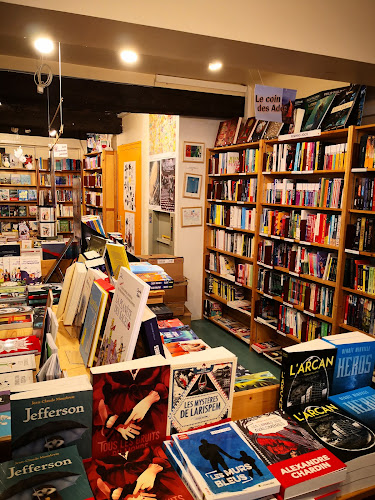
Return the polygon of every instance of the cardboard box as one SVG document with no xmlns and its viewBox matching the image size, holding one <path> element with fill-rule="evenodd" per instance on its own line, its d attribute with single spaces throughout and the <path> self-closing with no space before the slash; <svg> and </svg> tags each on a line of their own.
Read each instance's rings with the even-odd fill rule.
<svg viewBox="0 0 375 500">
<path fill-rule="evenodd" d="M 178 257 L 166 254 L 154 254 L 150 255 L 139 255 L 138 257 L 143 261 L 147 261 L 153 264 L 158 265 L 163 268 L 168 275 L 176 282 L 180 282 L 184 280 L 183 269 L 183 257 Z"/>
<path fill-rule="evenodd" d="M 189 325 L 191 328 L 191 313 L 187 307 L 185 305 L 184 307 L 184 314 L 179 316 L 177 316 L 184 325 Z"/>
<path fill-rule="evenodd" d="M 173 288 L 164 290 L 165 292 L 164 301 L 165 303 L 176 302 L 185 302 L 187 299 L 187 287 L 188 283 L 186 279 L 183 281 L 179 282 L 175 282 Z"/>
<path fill-rule="evenodd" d="M 183 315 L 185 310 L 185 301 L 181 301 L 183 302 L 175 302 L 165 303 L 165 305 L 171 309 L 173 313 L 173 316 L 176 317 Z"/>
</svg>

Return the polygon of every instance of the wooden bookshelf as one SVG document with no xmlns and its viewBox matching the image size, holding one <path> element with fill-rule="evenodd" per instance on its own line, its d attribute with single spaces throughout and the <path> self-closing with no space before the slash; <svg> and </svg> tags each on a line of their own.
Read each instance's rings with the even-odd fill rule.
<svg viewBox="0 0 375 500">
<path fill-rule="evenodd" d="M 205 285 L 206 279 L 210 274 L 227 283 L 225 276 L 214 270 L 207 269 L 206 256 L 210 253 L 227 256 L 235 259 L 236 264 L 241 262 L 253 265 L 253 281 L 250 287 L 241 287 L 245 298 L 252 303 L 252 317 L 242 315 L 240 321 L 251 329 L 251 343 L 273 340 L 284 346 L 300 341 L 296 336 L 279 332 L 267 322 L 257 316 L 257 306 L 262 296 L 277 304 L 282 304 L 301 313 L 305 319 L 315 320 L 326 323 L 326 327 L 334 334 L 344 330 L 359 330 L 344 323 L 344 310 L 345 298 L 348 292 L 367 299 L 375 299 L 375 295 L 352 289 L 343 286 L 346 257 L 373 258 L 375 267 L 375 251 L 353 251 L 345 246 L 346 227 L 360 216 L 375 216 L 375 211 L 353 208 L 353 200 L 356 177 L 367 177 L 374 179 L 375 169 L 363 168 L 357 165 L 357 157 L 360 139 L 363 134 L 375 134 L 375 125 L 359 127 L 352 126 L 343 130 L 324 132 L 317 136 L 300 139 L 261 141 L 253 143 L 208 149 L 207 155 L 206 196 L 208 185 L 218 180 L 257 179 L 257 199 L 254 203 L 217 199 L 213 196 L 207 199 L 205 204 L 206 222 L 204 230 L 204 257 L 203 300 L 209 298 L 222 304 L 224 315 L 232 316 L 233 312 L 228 306 L 226 298 L 206 292 Z M 261 219 L 263 208 L 275 211 L 300 213 L 304 209 L 307 213 L 340 216 L 341 228 L 337 241 L 318 243 L 261 232 Z M 265 171 L 267 156 L 276 144 L 295 144 L 299 142 L 318 142 L 329 145 L 347 143 L 344 161 L 339 168 L 331 170 L 314 169 L 307 171 Z M 310 252 L 324 251 L 333 255 L 337 260 L 336 277 L 335 281 L 320 278 L 316 275 L 299 273 L 282 266 L 267 265 L 257 259 L 258 245 L 262 240 L 270 240 L 300 247 Z M 337 178 L 342 179 L 341 196 L 341 203 L 338 207 L 294 205 L 290 204 L 270 203 L 266 200 L 266 184 L 285 178 L 290 182 L 318 183 L 320 178 L 330 179 Z M 332 316 L 309 311 L 305 304 L 294 305 L 277 296 L 257 290 L 258 270 L 264 268 L 310 285 L 327 288 L 332 294 Z M 218 153 L 239 152 L 248 149 L 258 149 L 257 172 L 243 173 L 221 173 L 209 170 L 210 156 Z M 234 205 L 256 210 L 254 229 L 243 229 L 239 227 L 228 227 L 221 223 L 207 218 L 214 204 L 229 207 Z M 228 233 L 248 235 L 253 238 L 253 255 L 249 257 L 242 256 L 228 250 L 226 246 L 218 248 L 210 235 L 216 230 L 224 230 Z"/>
<path fill-rule="evenodd" d="M 83 203 L 83 214 L 86 215 L 92 214 L 101 216 L 104 228 L 106 232 L 116 231 L 116 212 L 115 197 L 116 175 L 116 155 L 114 151 L 103 150 L 103 152 L 85 154 L 82 166 L 82 181 Z M 95 195 L 102 195 L 102 199 L 101 203 L 91 203 L 87 201 L 89 192 L 95 193 Z M 100 176 L 100 181 L 98 185 L 88 186 L 89 179 Z"/>
</svg>

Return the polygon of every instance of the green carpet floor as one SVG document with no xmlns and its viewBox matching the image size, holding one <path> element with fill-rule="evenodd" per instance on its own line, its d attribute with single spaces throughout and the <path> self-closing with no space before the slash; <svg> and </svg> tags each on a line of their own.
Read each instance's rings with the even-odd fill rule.
<svg viewBox="0 0 375 500">
<path fill-rule="evenodd" d="M 192 329 L 199 337 L 212 347 L 224 346 L 238 357 L 238 363 L 245 367 L 253 373 L 264 371 L 269 371 L 280 380 L 280 367 L 262 355 L 260 355 L 251 350 L 248 345 L 209 321 L 204 319 L 192 321 Z"/>
</svg>

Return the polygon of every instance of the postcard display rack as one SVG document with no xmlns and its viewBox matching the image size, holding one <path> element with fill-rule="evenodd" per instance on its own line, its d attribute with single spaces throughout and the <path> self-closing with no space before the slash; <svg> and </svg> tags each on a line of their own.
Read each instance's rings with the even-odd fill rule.
<svg viewBox="0 0 375 500">
<path fill-rule="evenodd" d="M 83 215 L 100 215 L 106 232 L 116 231 L 116 219 L 115 208 L 117 203 L 116 196 L 117 189 L 116 188 L 115 152 L 103 150 L 102 152 L 87 153 L 84 157 L 84 161 L 82 167 L 83 189 Z"/>
<path fill-rule="evenodd" d="M 364 209 L 363 200 L 375 199 L 375 169 L 358 166 L 361 136 L 375 134 L 375 124 L 327 132 L 317 131 L 317 135 L 303 138 L 290 136 L 273 140 L 209 149 L 207 157 L 206 191 L 207 195 L 204 246 L 203 311 L 206 318 L 250 344 L 272 340 L 284 346 L 322 336 L 350 330 L 358 330 L 374 334 L 375 291 L 375 248 L 363 247 L 363 235 L 366 226 L 367 243 L 374 242 L 375 201 Z M 228 163 L 222 158 L 215 170 L 215 154 L 234 152 L 246 155 L 247 167 L 238 167 L 243 172 L 229 173 L 223 170 Z M 305 148 L 300 166 L 292 164 L 293 171 L 284 171 L 289 150 L 298 152 L 298 148 Z M 207 299 L 213 312 L 221 307 L 223 320 L 218 315 L 207 313 Z M 350 265 L 355 278 L 355 286 L 347 283 Z M 361 304 L 360 314 L 350 314 L 350 306 Z M 362 246 L 357 247 L 361 224 L 358 218 L 366 219 L 362 224 Z M 233 299 L 247 300 L 244 308 Z M 248 157 L 256 159 L 255 165 L 249 167 Z M 237 321 L 235 329 L 226 319 Z M 325 155 L 319 157 L 319 148 Z"/>
</svg>

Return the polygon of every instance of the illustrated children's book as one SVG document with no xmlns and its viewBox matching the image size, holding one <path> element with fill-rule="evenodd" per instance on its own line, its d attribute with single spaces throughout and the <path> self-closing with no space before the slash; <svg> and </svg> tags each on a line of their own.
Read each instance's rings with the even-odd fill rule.
<svg viewBox="0 0 375 500">
<path fill-rule="evenodd" d="M 331 390 L 331 395 L 338 394 L 371 385 L 371 381 L 375 363 L 375 339 L 360 332 L 348 332 L 342 334 L 332 335 L 324 339 L 325 342 L 333 346 L 337 349 L 337 354 Z"/>
<path fill-rule="evenodd" d="M 92 412 L 92 387 L 87 378 L 78 385 L 74 377 L 64 379 L 65 383 L 63 387 L 52 386 L 49 381 L 35 384 L 35 389 L 17 393 L 11 395 L 12 418 L 12 446 L 13 458 L 59 449 L 73 444 L 77 445 L 80 456 L 84 459 L 91 458 Z"/>
<path fill-rule="evenodd" d="M 71 446 L 64 449 L 50 451 L 6 462 L 0 464 L 0 498 L 10 500 L 27 500 L 31 499 L 40 500 L 72 500 L 95 500 L 86 476 L 82 461 L 75 446 Z"/>
<path fill-rule="evenodd" d="M 146 304 L 149 292 L 149 286 L 124 267 L 121 267 L 113 299 L 107 320 L 102 342 L 100 348 L 98 357 L 97 366 L 108 364 L 115 363 L 132 359 L 140 328 L 144 308 Z"/>
<path fill-rule="evenodd" d="M 281 374 L 279 407 L 284 410 L 295 406 L 314 403 L 319 404 L 327 399 L 330 394 L 330 390 L 335 364 L 336 354 L 336 350 L 334 346 L 320 339 L 314 340 L 282 349 L 282 367 Z"/>
<path fill-rule="evenodd" d="M 23 354 L 40 353 L 41 348 L 39 340 L 36 336 L 31 335 L 31 336 L 0 339 L 0 357 L 10 356 Z"/>
<path fill-rule="evenodd" d="M 260 459 L 254 450 L 232 422 L 179 434 L 174 434 L 172 437 L 182 463 L 189 470 L 196 481 L 197 485 L 207 499 L 255 499 L 279 492 L 280 484 Z"/>
<path fill-rule="evenodd" d="M 237 358 L 229 351 L 223 347 L 217 347 L 209 350 L 171 359 L 171 373 L 170 396 L 168 414 L 168 434 L 185 431 L 205 425 L 215 423 L 227 418 L 230 418 L 233 400 L 234 382 L 236 372 Z"/>
<path fill-rule="evenodd" d="M 110 456 L 126 455 L 131 450 L 142 450 L 151 445 L 161 444 L 166 436 L 170 370 L 169 363 L 159 355 L 105 366 L 91 368 L 91 378 L 93 386 L 93 419 L 92 452 L 93 458 L 104 458 Z"/>
</svg>

